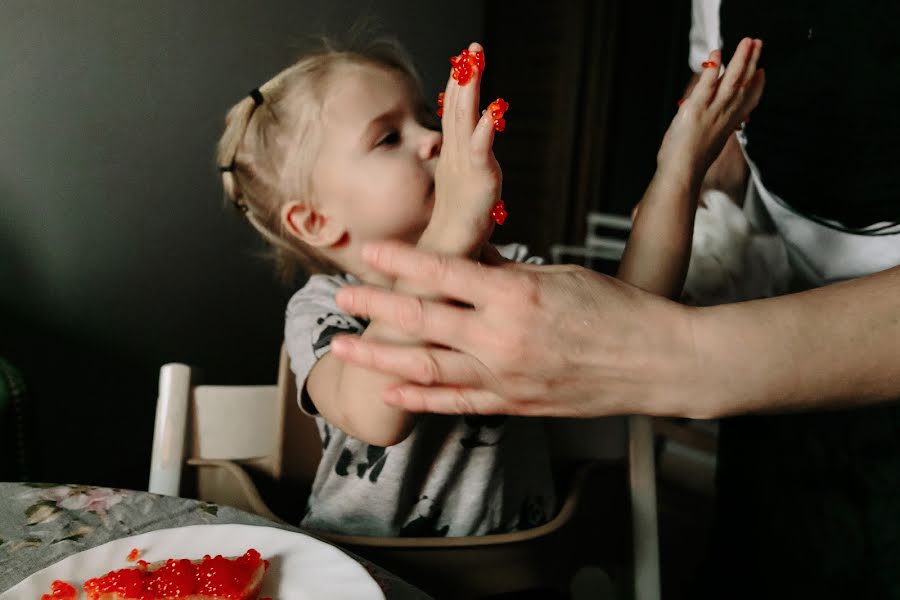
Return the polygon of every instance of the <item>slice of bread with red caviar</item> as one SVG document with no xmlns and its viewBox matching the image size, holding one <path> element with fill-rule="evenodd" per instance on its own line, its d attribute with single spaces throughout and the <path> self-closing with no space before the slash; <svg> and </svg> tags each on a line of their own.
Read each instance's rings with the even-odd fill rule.
<svg viewBox="0 0 900 600">
<path fill-rule="evenodd" d="M 84 583 L 83 588 L 89 600 L 256 600 L 269 562 L 261 558 L 257 550 L 251 549 L 241 556 L 232 558 L 204 556 L 201 560 L 173 559 L 151 563 L 142 560 L 134 567 L 112 571 L 101 577 L 90 579 Z"/>
</svg>

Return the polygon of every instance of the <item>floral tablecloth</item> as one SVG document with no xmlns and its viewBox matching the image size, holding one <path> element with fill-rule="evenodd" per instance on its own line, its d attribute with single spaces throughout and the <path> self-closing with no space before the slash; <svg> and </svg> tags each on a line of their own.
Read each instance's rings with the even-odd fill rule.
<svg viewBox="0 0 900 600">
<path fill-rule="evenodd" d="M 30 575 L 70 555 L 116 539 L 160 529 L 203 524 L 240 524 L 275 527 L 291 531 L 301 531 L 237 509 L 189 499 L 164 496 L 143 492 L 90 486 L 0 482 L 0 592 L 5 591 Z M 354 557 L 363 564 L 382 589 L 388 600 L 421 600 L 429 597 L 390 573 L 362 559 Z"/>
</svg>

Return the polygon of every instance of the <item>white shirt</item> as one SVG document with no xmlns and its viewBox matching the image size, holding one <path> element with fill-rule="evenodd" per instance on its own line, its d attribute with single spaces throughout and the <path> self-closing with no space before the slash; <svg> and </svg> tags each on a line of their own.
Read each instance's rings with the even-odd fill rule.
<svg viewBox="0 0 900 600">
<path fill-rule="evenodd" d="M 864 235 L 866 230 L 880 228 L 885 224 L 877 223 L 858 231 L 850 231 L 833 222 L 817 222 L 794 210 L 789 204 L 767 189 L 763 183 L 764 178 L 746 151 L 746 136 L 740 133 L 739 138 L 752 173 L 744 211 L 756 231 L 765 231 L 769 219 L 783 241 L 794 275 L 793 288 L 812 288 L 881 271 L 900 264 L 900 224 L 881 231 L 881 235 Z M 692 0 L 692 24 L 690 32 L 689 65 L 694 72 L 701 72 L 703 63 L 712 50 L 721 48 L 720 12 L 721 0 Z"/>
</svg>

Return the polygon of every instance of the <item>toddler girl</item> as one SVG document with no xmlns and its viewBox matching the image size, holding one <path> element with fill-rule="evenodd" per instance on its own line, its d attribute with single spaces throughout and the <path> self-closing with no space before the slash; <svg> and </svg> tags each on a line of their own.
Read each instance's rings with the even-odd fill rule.
<svg viewBox="0 0 900 600">
<path fill-rule="evenodd" d="M 443 105 L 443 134 L 435 129 L 413 66 L 395 44 L 379 40 L 364 47 L 324 47 L 287 68 L 231 109 L 217 154 L 226 193 L 275 249 L 282 267 L 299 266 L 312 275 L 288 303 L 284 335 L 303 410 L 316 417 L 324 449 L 302 525 L 311 529 L 372 536 L 465 536 L 517 530 L 542 524 L 554 514 L 555 499 L 542 423 L 534 418 L 415 416 L 382 403 L 381 391 L 401 380 L 342 363 L 328 353 L 334 334 L 352 332 L 370 339 L 416 344 L 377 322 L 368 323 L 343 313 L 334 302 L 335 292 L 344 284 L 362 282 L 403 289 L 403 282 L 391 282 L 367 269 L 360 253 L 363 243 L 374 240 L 401 240 L 446 254 L 478 256 L 492 229 L 490 211 L 499 198 L 501 173 L 492 151 L 494 129 L 491 114 L 479 115 L 480 71 L 464 86 L 449 78 Z M 515 245 L 502 249 L 508 258 L 526 260 L 525 247 Z M 482 53 L 481 45 L 471 44 L 468 51 Z"/>
</svg>

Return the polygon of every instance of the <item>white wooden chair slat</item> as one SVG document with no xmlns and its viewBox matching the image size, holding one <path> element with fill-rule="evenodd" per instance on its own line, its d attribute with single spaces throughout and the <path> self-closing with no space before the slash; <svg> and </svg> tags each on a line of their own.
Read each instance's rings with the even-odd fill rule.
<svg viewBox="0 0 900 600">
<path fill-rule="evenodd" d="M 278 391 L 276 386 L 210 386 L 204 385 L 194 388 L 193 400 L 194 454 L 197 458 L 220 460 L 240 460 L 272 456 L 277 452 L 280 431 L 279 427 L 280 411 L 278 404 Z"/>
<path fill-rule="evenodd" d="M 150 479 L 148 488 L 150 492 L 165 495 L 178 496 L 182 467 L 185 454 L 186 433 L 190 404 L 191 382 L 191 369 L 185 364 L 166 364 L 160 369 L 159 388 L 152 449 Z"/>
</svg>

